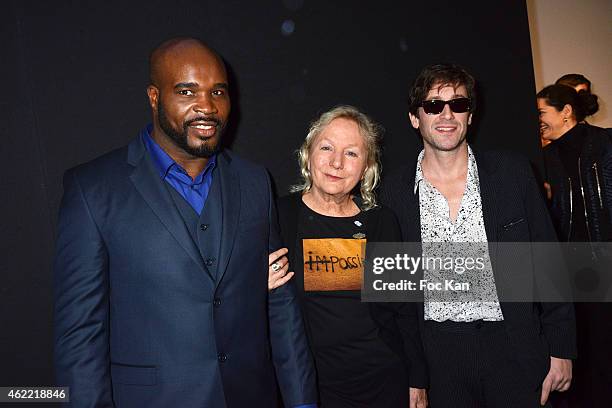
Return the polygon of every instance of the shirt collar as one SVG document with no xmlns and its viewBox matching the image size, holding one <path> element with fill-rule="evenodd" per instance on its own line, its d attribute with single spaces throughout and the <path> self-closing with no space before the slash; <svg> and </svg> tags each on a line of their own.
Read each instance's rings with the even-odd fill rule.
<svg viewBox="0 0 612 408">
<path fill-rule="evenodd" d="M 479 180 L 476 160 L 471 148 L 470 148 L 468 144 L 468 170 L 466 186 L 466 195 L 479 194 Z"/>
<path fill-rule="evenodd" d="M 477 164 L 471 148 L 468 144 L 468 170 L 466 188 L 467 192 L 471 194 L 473 188 L 478 186 Z M 417 161 L 413 193 L 416 194 L 418 190 L 421 181 L 425 180 L 422 169 L 422 160 L 424 156 L 424 148 L 419 154 Z"/>
<path fill-rule="evenodd" d="M 151 135 L 153 125 L 149 124 L 143 129 L 142 129 L 140 134 L 145 146 L 152 156 L 155 167 L 159 173 L 161 178 L 164 179 L 170 170 L 174 165 L 184 173 L 186 174 L 186 171 L 169 156 L 153 139 Z M 208 163 L 203 172 L 198 175 L 194 181 L 194 184 L 197 184 L 207 172 L 212 171 L 216 165 L 216 154 L 209 159 Z"/>
<path fill-rule="evenodd" d="M 422 160 L 424 156 L 424 148 L 418 155 L 416 171 L 415 178 L 413 193 L 416 194 L 419 186 L 419 184 L 424 178 L 421 165 Z"/>
<path fill-rule="evenodd" d="M 155 142 L 151 136 L 152 128 L 152 124 L 148 124 L 141 132 L 141 137 L 143 141 L 153 160 L 156 169 L 159 173 L 161 178 L 165 178 L 166 174 L 173 165 L 176 164 L 174 160 Z"/>
</svg>

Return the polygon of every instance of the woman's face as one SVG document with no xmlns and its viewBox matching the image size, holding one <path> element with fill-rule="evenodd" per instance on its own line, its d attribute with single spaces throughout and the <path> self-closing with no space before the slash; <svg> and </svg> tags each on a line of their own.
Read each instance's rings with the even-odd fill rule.
<svg viewBox="0 0 612 408">
<path fill-rule="evenodd" d="M 366 168 L 367 156 L 366 144 L 360 133 L 357 123 L 352 120 L 344 118 L 337 118 L 330 122 L 316 138 L 311 147 L 309 158 L 309 168 L 312 179 L 312 189 L 325 195 L 340 196 L 350 193 L 360 180 Z"/>
<path fill-rule="evenodd" d="M 570 124 L 570 118 L 568 118 L 570 111 L 567 104 L 563 110 L 559 111 L 553 106 L 549 105 L 544 98 L 538 98 L 537 101 L 539 116 L 540 135 L 542 139 L 550 141 L 558 139 L 572 127 L 573 122 Z"/>
</svg>

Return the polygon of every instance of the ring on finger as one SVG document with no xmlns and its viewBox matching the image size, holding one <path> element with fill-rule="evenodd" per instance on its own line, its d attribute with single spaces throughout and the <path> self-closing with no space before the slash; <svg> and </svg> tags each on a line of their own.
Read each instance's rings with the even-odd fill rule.
<svg viewBox="0 0 612 408">
<path fill-rule="evenodd" d="M 272 270 L 275 272 L 276 272 L 281 269 L 281 267 L 279 263 L 275 262 L 271 265 Z"/>
</svg>

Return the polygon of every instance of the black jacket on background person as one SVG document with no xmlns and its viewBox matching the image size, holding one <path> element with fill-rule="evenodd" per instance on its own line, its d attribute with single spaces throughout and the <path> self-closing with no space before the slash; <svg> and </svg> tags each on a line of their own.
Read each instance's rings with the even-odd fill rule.
<svg viewBox="0 0 612 408">
<path fill-rule="evenodd" d="M 481 195 L 483 215 L 495 281 L 499 283 L 515 279 L 519 271 L 500 270 L 501 266 L 513 264 L 507 259 L 514 254 L 494 250 L 496 242 L 556 242 L 557 238 L 546 207 L 528 161 L 520 155 L 500 152 L 479 153 L 475 151 Z M 508 302 L 499 299 L 504 318 L 505 327 L 515 360 L 522 369 L 522 374 L 535 388 L 541 385 L 549 369 L 551 356 L 566 359 L 576 359 L 576 331 L 573 305 L 568 303 Z M 379 195 L 381 202 L 393 210 L 399 219 L 403 242 L 421 242 L 419 192 L 414 193 L 416 160 L 412 160 L 409 164 L 388 175 L 383 181 Z M 417 310 L 422 334 L 424 321 L 424 312 L 422 307 Z"/>
<path fill-rule="evenodd" d="M 574 280 L 579 288 L 583 288 L 582 297 L 593 298 L 591 302 L 575 303 L 578 332 L 578 349 L 580 357 L 574 368 L 574 381 L 569 393 L 564 398 L 570 406 L 593 407 L 604 406 L 608 403 L 612 384 L 612 351 L 609 346 L 612 339 L 612 302 L 598 303 L 594 302 L 609 292 L 612 253 L 609 249 L 612 233 L 612 134 L 607 130 L 586 124 L 578 124 L 544 148 L 547 181 L 550 185 L 552 194 L 551 213 L 560 241 L 571 242 L 605 242 L 606 244 L 590 245 L 590 265 L 586 268 L 580 263 L 587 258 L 577 257 L 572 251 L 567 257 L 569 263 L 574 264 L 572 272 L 576 274 Z M 592 282 L 584 287 L 579 282 Z"/>
<path fill-rule="evenodd" d="M 551 212 L 560 241 L 612 242 L 612 139 L 609 133 L 604 129 L 586 124 L 578 124 L 560 138 L 547 145 L 544 149 L 547 182 L 550 184 L 552 193 Z M 576 167 L 568 169 L 564 161 L 564 152 L 575 149 L 576 162 L 571 164 Z M 585 231 L 585 237 L 575 236 L 577 229 Z M 572 188 L 579 191 L 578 195 L 571 195 Z M 576 225 L 577 220 L 586 225 Z"/>
<path fill-rule="evenodd" d="M 409 379 L 409 386 L 416 388 L 427 388 L 428 384 L 427 370 L 419 331 L 415 303 L 370 303 L 370 309 L 372 318 L 378 326 L 381 339 L 397 354 L 404 357 Z M 301 204 L 301 193 L 294 193 L 279 199 L 277 206 L 282 239 L 289 250 L 288 257 L 290 265 L 295 265 L 299 262 L 303 262 L 298 243 L 298 223 Z M 366 235 L 368 242 L 396 242 L 401 241 L 400 229 L 396 217 L 391 210 L 382 205 L 364 212 L 366 229 Z M 301 268 L 291 266 L 290 269 L 296 272 L 294 279 L 297 290 L 298 299 L 304 311 L 304 276 L 300 274 Z M 357 196 L 355 201 L 359 206 L 360 200 Z"/>
</svg>

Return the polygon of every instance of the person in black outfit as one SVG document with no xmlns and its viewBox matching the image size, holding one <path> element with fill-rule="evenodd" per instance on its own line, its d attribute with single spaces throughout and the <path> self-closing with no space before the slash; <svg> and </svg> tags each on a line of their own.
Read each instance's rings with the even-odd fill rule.
<svg viewBox="0 0 612 408">
<path fill-rule="evenodd" d="M 609 290 L 604 283 L 610 282 L 610 268 L 612 256 L 607 246 L 592 243 L 612 242 L 612 138 L 606 130 L 583 122 L 585 117 L 594 113 L 598 108 L 596 96 L 586 92 L 576 92 L 573 87 L 557 84 L 543 88 L 537 95 L 541 137 L 552 142 L 544 148 L 547 185 L 551 212 L 560 242 L 588 243 L 592 251 L 593 261 L 590 270 L 600 274 L 599 278 L 600 285 L 593 293 L 605 293 Z M 612 386 L 612 318 L 612 303 L 585 302 L 576 304 L 576 314 L 578 330 L 578 359 L 576 363 L 575 387 L 567 398 L 572 406 L 597 407 L 607 405 Z M 575 268 L 577 282 L 584 278 L 585 269 Z M 576 263 L 576 256 L 573 252 L 567 256 L 569 263 Z M 593 295 L 593 301 L 602 300 Z"/>
<path fill-rule="evenodd" d="M 361 245 L 367 241 L 398 241 L 401 237 L 396 217 L 390 210 L 377 204 L 373 191 L 380 177 L 379 127 L 367 116 L 352 106 L 339 106 L 321 115 L 312 125 L 299 153 L 302 183 L 292 188 L 293 194 L 278 200 L 278 210 L 282 236 L 288 249 L 288 257 L 295 271 L 299 297 L 305 320 L 308 339 L 315 361 L 321 407 L 426 407 L 427 374 L 417 325 L 406 322 L 416 322 L 414 304 L 385 304 L 361 303 L 360 298 L 364 253 Z M 270 288 L 276 287 L 287 279 L 287 256 L 274 261 L 281 253 L 271 254 Z"/>
<path fill-rule="evenodd" d="M 417 77 L 410 93 L 410 122 L 423 139 L 424 148 L 417 159 L 394 171 L 384 178 L 379 199 L 394 211 L 399 218 L 403 242 L 428 243 L 487 243 L 486 248 L 499 248 L 503 242 L 556 242 L 555 232 L 539 189 L 527 160 L 519 155 L 502 152 L 481 152 L 471 149 L 465 138 L 476 107 L 475 80 L 465 69 L 453 64 L 436 64 L 424 68 Z M 573 306 L 565 303 L 509 302 L 498 296 L 498 289 L 518 275 L 534 277 L 536 269 L 515 270 L 503 266 L 511 264 L 512 251 L 493 250 L 485 256 L 490 262 L 480 276 L 488 295 L 483 301 L 432 302 L 427 298 L 417 311 L 430 380 L 428 395 L 432 408 L 472 408 L 476 407 L 511 408 L 537 407 L 547 404 L 550 392 L 566 390 L 570 387 L 572 360 L 575 356 L 575 334 Z"/>
<path fill-rule="evenodd" d="M 552 215 L 561 241 L 581 242 L 590 241 L 599 242 L 612 240 L 612 230 L 610 223 L 612 212 L 612 141 L 605 129 L 581 123 L 597 106 L 595 96 L 587 93 L 577 93 L 573 88 L 563 85 L 552 85 L 546 87 L 537 94 L 541 137 L 552 141 L 544 150 L 547 180 L 552 194 Z"/>
</svg>

